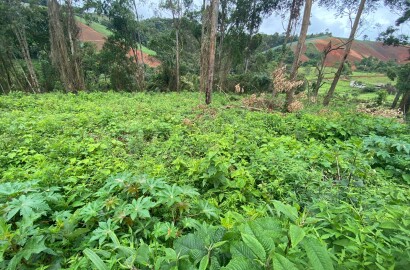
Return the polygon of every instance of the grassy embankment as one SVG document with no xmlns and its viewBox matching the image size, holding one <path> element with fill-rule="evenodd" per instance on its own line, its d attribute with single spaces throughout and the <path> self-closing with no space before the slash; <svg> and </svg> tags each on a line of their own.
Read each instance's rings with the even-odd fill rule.
<svg viewBox="0 0 410 270">
<path fill-rule="evenodd" d="M 107 27 L 101 24 L 96 22 L 92 22 L 89 24 L 85 19 L 78 16 L 76 16 L 76 20 L 77 20 L 85 24 L 86 24 L 99 33 L 105 36 L 106 37 L 110 36 L 112 33 Z M 142 45 L 142 52 L 148 55 L 155 56 L 157 53 L 154 51 Z"/>
</svg>

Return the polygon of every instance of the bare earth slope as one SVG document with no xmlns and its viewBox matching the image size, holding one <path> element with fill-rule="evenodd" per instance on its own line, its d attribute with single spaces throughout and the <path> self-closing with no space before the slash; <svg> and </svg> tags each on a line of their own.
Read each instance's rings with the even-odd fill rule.
<svg viewBox="0 0 410 270">
<path fill-rule="evenodd" d="M 80 29 L 80 33 L 79 37 L 80 41 L 85 42 L 89 42 L 93 43 L 97 46 L 97 50 L 101 50 L 106 40 L 106 37 L 102 34 L 96 31 L 87 25 L 77 21 L 77 24 Z M 137 56 L 140 62 L 143 58 L 144 63 L 151 67 L 158 67 L 161 63 L 159 60 L 154 57 L 148 55 L 144 53 L 141 53 L 141 51 L 137 51 Z M 131 56 L 132 52 L 130 51 L 129 55 Z"/>
<path fill-rule="evenodd" d="M 354 41 L 352 47 L 348 60 L 352 63 L 354 63 L 371 56 L 383 61 L 394 60 L 399 64 L 403 64 L 409 62 L 409 48 L 405 47 L 401 47 L 385 46 L 380 42 L 364 41 Z M 324 48 L 328 45 L 329 41 L 331 41 L 333 46 L 341 43 L 341 39 L 344 43 L 347 40 L 333 37 L 324 37 L 322 38 L 317 38 L 311 39 L 306 41 L 307 44 L 311 43 L 315 46 L 318 52 L 322 52 Z M 337 50 L 339 51 L 334 51 L 329 54 L 325 62 L 326 66 L 334 66 L 341 59 L 343 54 L 343 50 Z M 306 55 L 302 55 L 302 61 L 304 62 L 310 60 Z M 304 54 L 306 50 L 306 45 L 303 50 Z M 293 43 L 291 47 L 295 47 Z"/>
</svg>

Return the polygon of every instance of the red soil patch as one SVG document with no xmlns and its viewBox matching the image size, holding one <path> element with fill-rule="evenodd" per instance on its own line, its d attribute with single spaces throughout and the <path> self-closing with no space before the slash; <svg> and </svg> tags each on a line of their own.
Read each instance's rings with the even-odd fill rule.
<svg viewBox="0 0 410 270">
<path fill-rule="evenodd" d="M 142 62 L 150 67 L 155 68 L 161 65 L 161 62 L 157 59 L 156 58 L 144 53 L 143 52 L 141 56 L 141 51 L 139 50 L 135 53 L 137 53 L 137 57 L 139 61 L 144 61 Z M 128 54 L 131 56 L 134 56 L 134 53 L 131 49 Z"/>
<path fill-rule="evenodd" d="M 371 56 L 383 61 L 394 60 L 398 62 L 396 63 L 403 64 L 409 62 L 409 49 L 406 47 L 401 47 L 385 46 L 380 42 L 372 42 L 354 41 L 349 55 L 348 60 L 353 64 L 363 59 Z M 339 39 L 332 37 L 329 37 L 321 39 L 317 39 L 306 42 L 313 43 L 319 52 L 322 52 L 324 48 L 328 45 L 329 41 L 331 41 L 333 46 L 342 43 Z M 327 56 L 325 63 L 326 66 L 333 66 L 340 61 L 343 55 L 344 51 L 342 48 L 341 50 L 333 51 Z M 302 57 L 302 63 L 310 59 L 303 54 Z M 306 50 L 306 45 L 303 49 L 304 54 Z M 342 42 L 346 42 L 346 39 L 342 39 Z"/>
<path fill-rule="evenodd" d="M 89 42 L 94 44 L 97 46 L 97 50 L 101 50 L 106 40 L 106 37 L 100 33 L 96 31 L 87 25 L 77 21 L 77 24 L 80 29 L 79 40 L 83 42 Z M 143 62 L 150 67 L 154 68 L 158 67 L 161 63 L 159 60 L 154 57 L 153 57 L 138 50 L 137 53 L 138 60 Z M 130 49 L 129 56 L 134 56 L 134 54 Z"/>
<path fill-rule="evenodd" d="M 83 42 L 89 42 L 94 44 L 97 46 L 97 50 L 101 50 L 106 40 L 106 37 L 100 33 L 96 31 L 87 25 L 77 21 L 77 25 L 80 29 L 79 40 Z"/>
</svg>

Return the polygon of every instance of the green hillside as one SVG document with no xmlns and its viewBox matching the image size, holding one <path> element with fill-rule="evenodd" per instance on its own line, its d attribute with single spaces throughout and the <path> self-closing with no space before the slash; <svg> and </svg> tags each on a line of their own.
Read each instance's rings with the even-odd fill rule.
<svg viewBox="0 0 410 270">
<path fill-rule="evenodd" d="M 105 37 L 112 35 L 112 32 L 105 26 L 99 23 L 94 21 L 90 23 L 90 22 L 83 18 L 78 16 L 76 16 L 76 20 L 77 20 L 82 23 L 87 25 L 97 32 L 101 34 Z M 156 56 L 157 54 L 156 52 L 142 45 L 142 52 L 148 55 L 152 56 Z"/>
<path fill-rule="evenodd" d="M 78 16 L 76 16 L 76 20 L 80 21 L 82 23 L 87 25 L 99 33 L 107 37 L 113 34 L 112 33 L 107 27 L 97 22 L 94 22 L 94 21 L 90 23 L 90 22 L 83 18 Z"/>
</svg>

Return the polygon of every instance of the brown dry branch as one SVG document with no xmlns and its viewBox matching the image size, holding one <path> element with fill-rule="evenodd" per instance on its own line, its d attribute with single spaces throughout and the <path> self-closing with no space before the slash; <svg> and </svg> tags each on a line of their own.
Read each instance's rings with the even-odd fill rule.
<svg viewBox="0 0 410 270">
<path fill-rule="evenodd" d="M 272 100 L 273 99 L 267 97 L 265 93 L 263 93 L 258 96 L 256 94 L 252 94 L 252 95 L 246 98 L 242 99 L 242 103 L 244 106 L 246 108 L 253 111 L 266 110 L 272 110 L 275 108 L 279 108 L 283 105 L 276 102 Z"/>
<path fill-rule="evenodd" d="M 302 80 L 291 80 L 286 77 L 286 68 L 287 67 L 283 66 L 274 70 L 272 74 L 273 85 L 276 92 L 283 92 L 287 93 L 294 90 L 295 89 L 300 86 L 303 85 L 304 81 Z M 286 108 L 288 112 L 294 112 L 302 109 L 303 105 L 299 100 L 295 99 L 292 98 L 292 103 L 288 104 Z M 295 96 L 295 98 L 299 97 L 301 99 L 302 95 L 299 96 Z"/>
<path fill-rule="evenodd" d="M 295 81 L 289 80 L 286 76 L 286 66 L 281 66 L 283 67 L 279 67 L 272 72 L 272 76 L 273 84 L 274 87 L 276 92 L 288 92 L 295 88 L 299 87 L 299 86 L 303 85 L 304 81 L 302 80 L 293 80 Z"/>
<path fill-rule="evenodd" d="M 293 100 L 293 102 L 287 106 L 288 113 L 289 112 L 295 112 L 299 111 L 303 109 L 303 103 L 297 100 Z"/>
</svg>

